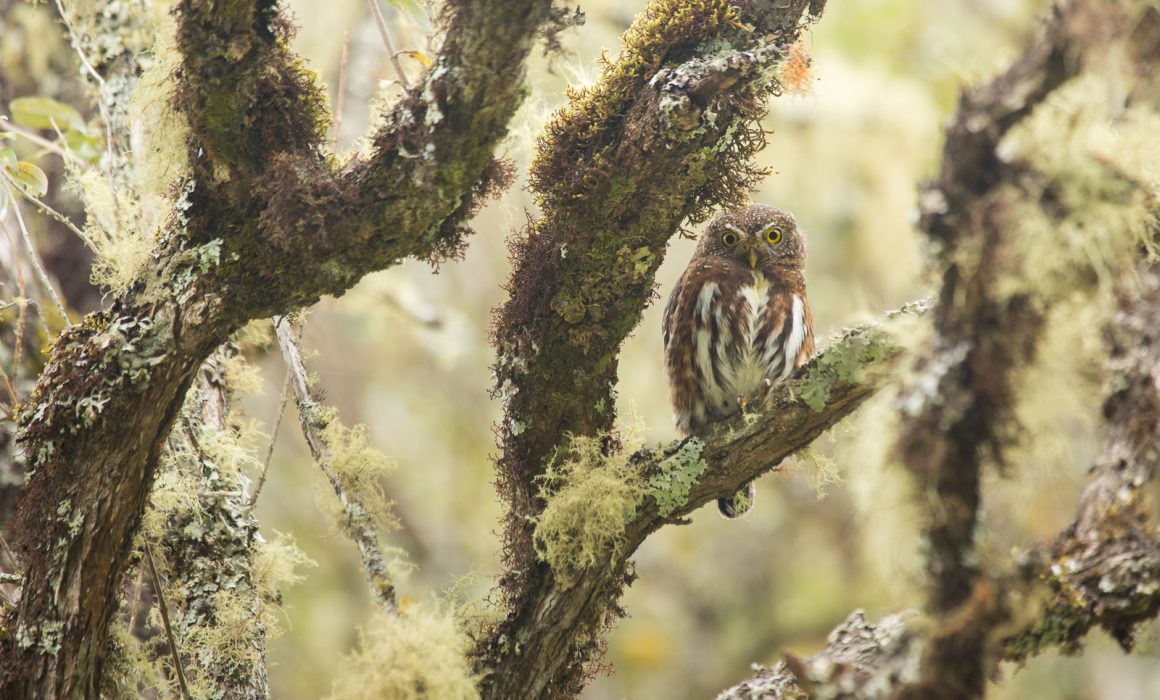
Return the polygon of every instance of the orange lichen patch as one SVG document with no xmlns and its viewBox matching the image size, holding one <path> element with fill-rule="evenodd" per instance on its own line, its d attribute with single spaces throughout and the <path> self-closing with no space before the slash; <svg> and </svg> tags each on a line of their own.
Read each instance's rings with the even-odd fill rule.
<svg viewBox="0 0 1160 700">
<path fill-rule="evenodd" d="M 806 50 L 803 40 L 799 40 L 790 46 L 787 54 L 780 66 L 778 75 L 779 81 L 786 93 L 794 95 L 814 95 L 813 83 L 815 78 L 811 70 L 812 66 L 812 58 Z"/>
</svg>

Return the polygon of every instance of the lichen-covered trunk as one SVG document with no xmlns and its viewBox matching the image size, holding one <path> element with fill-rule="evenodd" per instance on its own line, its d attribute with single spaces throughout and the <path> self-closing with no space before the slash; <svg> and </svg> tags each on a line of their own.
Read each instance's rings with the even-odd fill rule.
<svg viewBox="0 0 1160 700">
<path fill-rule="evenodd" d="M 18 518 L 23 540 L 17 545 L 26 568 L 22 595 L 15 617 L 10 620 L 11 643 L 0 666 L 0 698 L 97 697 L 107 646 L 107 631 L 121 595 L 120 587 L 131 546 L 152 482 L 160 450 L 198 367 L 218 343 L 222 330 L 193 322 L 197 315 L 169 307 L 151 317 L 109 312 L 91 317 L 60 340 L 70 351 L 54 356 L 29 403 L 25 441 L 30 466 L 42 474 L 30 481 Z"/>
</svg>

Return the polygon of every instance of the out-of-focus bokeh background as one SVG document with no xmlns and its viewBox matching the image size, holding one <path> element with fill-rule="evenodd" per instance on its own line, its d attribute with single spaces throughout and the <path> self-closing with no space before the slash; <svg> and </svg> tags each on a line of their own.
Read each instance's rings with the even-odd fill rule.
<svg viewBox="0 0 1160 700">
<path fill-rule="evenodd" d="M 537 133 L 568 85 L 594 81 L 601 54 L 616 55 L 621 35 L 646 0 L 584 0 L 587 25 L 563 33 L 563 54 L 534 58 L 530 71 L 531 95 L 504 148 L 522 177 L 507 194 L 480 213 L 467 257 L 438 271 L 415 261 L 369 277 L 343 298 L 323 300 L 308 317 L 303 346 L 318 354 L 309 362 L 346 424 L 367 423 L 376 446 L 398 461 L 386 488 L 404 527 L 391 538 L 417 568 L 399 587 L 406 597 L 424 601 L 453 589 L 464 599 L 484 598 L 498 574 L 500 507 L 491 484 L 499 403 L 490 397 L 488 324 L 509 273 L 505 241 L 524 221 L 533 203 L 522 185 Z M 851 610 L 862 607 L 870 618 L 921 604 L 921 546 L 906 479 L 889 458 L 895 410 L 884 395 L 821 440 L 808 458 L 760 481 L 757 510 L 741 521 L 725 522 L 707 507 L 688 526 L 668 528 L 648 541 L 635 557 L 638 579 L 622 600 L 629 614 L 609 635 L 607 660 L 616 670 L 593 681 L 584 698 L 706 698 L 749 675 L 751 663 L 774 664 L 782 652 L 809 655 Z M 792 210 L 809 235 L 808 287 L 819 337 L 927 294 L 921 240 L 911 226 L 916 183 L 937 168 L 941 124 L 951 112 L 959 89 L 1003 67 L 1033 32 L 1043 0 L 833 0 L 805 43 L 814 60 L 813 94 L 775 99 L 765 124 L 772 134 L 760 161 L 774 170 L 753 198 Z M 1005 556 L 1020 543 L 1050 537 L 1066 524 L 1098 443 L 1099 339 L 1078 307 L 1057 313 L 1039 365 L 1025 378 L 1024 439 L 1006 476 L 989 478 L 982 556 Z M 316 563 L 304 582 L 286 591 L 284 633 L 270 644 L 272 696 L 292 700 L 324 696 L 374 609 L 352 544 L 338 533 L 316 501 L 326 486 L 288 414 L 257 511 L 264 533 L 289 532 Z M 375 95 L 399 95 L 385 51 L 364 0 L 289 1 L 300 27 L 295 45 L 327 84 L 336 103 L 344 32 L 350 36 L 339 148 L 355 148 L 369 125 Z M 992 689 L 994 698 L 1160 698 L 1160 665 L 1153 626 L 1144 629 L 1137 654 L 1128 658 L 1098 632 L 1081 658 L 1040 657 L 1020 670 L 1008 667 Z M 643 427 L 639 438 L 652 443 L 674 438 L 661 360 L 660 303 L 656 303 L 626 344 L 620 364 L 619 410 Z M 244 401 L 249 416 L 268 422 L 275 416 L 284 369 L 276 353 L 260 359 L 266 391 Z M 675 239 L 657 280 L 662 301 L 693 250 L 692 240 Z M 388 7 L 387 18 L 402 49 L 427 50 L 421 31 Z M 818 461 L 836 464 L 842 480 L 818 490 L 811 482 Z M 404 67 L 416 75 L 421 66 L 405 55 Z"/>
</svg>

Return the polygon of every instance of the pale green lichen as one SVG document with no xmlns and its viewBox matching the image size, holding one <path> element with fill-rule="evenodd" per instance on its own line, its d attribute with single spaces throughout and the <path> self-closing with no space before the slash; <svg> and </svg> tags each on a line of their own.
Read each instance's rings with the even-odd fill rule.
<svg viewBox="0 0 1160 700">
<path fill-rule="evenodd" d="M 1125 108 L 1109 98 L 1106 78 L 1092 75 L 1080 78 L 1057 91 L 1000 145 L 1000 154 L 1009 159 L 1025 159 L 1038 177 L 1020 179 L 1019 190 L 1012 198 L 1019 206 L 1017 235 L 1012 236 L 1025 262 L 1026 274 L 1004 276 L 1003 295 L 1029 292 L 1043 298 L 1065 297 L 1096 285 L 1105 289 L 1122 282 L 1125 272 L 1133 270 L 1142 250 L 1154 257 L 1160 244 L 1155 235 L 1160 194 L 1160 176 L 1155 167 L 1160 151 L 1154 135 L 1160 130 L 1160 117 L 1142 102 Z"/>
<path fill-rule="evenodd" d="M 857 385 L 865 380 L 865 365 L 881 361 L 896 352 L 897 348 L 890 337 L 879 329 L 869 329 L 861 333 L 850 335 L 831 345 L 819 354 L 807 370 L 797 389 L 797 394 L 804 403 L 815 411 L 821 412 L 830 400 L 833 385 L 838 381 Z"/>
<path fill-rule="evenodd" d="M 607 438 L 572 436 L 558 459 L 539 477 L 541 497 L 547 501 L 544 509 L 535 519 L 534 543 L 538 554 L 559 575 L 567 578 L 588 567 L 606 563 L 618 556 L 624 543 L 625 525 L 635 514 L 645 492 L 638 470 L 629 462 L 630 452 L 625 448 L 605 455 L 604 444 Z"/>
<path fill-rule="evenodd" d="M 656 501 L 660 515 L 666 517 L 687 504 L 691 489 L 708 468 L 707 462 L 700 457 L 706 445 L 698 438 L 694 437 L 688 440 L 675 452 L 660 462 L 657 473 L 651 476 L 648 481 L 649 493 Z"/>
<path fill-rule="evenodd" d="M 400 610 L 397 615 L 380 615 L 362 632 L 360 649 L 345 661 L 332 688 L 331 698 L 338 700 L 349 698 L 390 698 L 394 700 L 470 700 L 479 696 L 474 675 L 466 655 L 471 646 L 471 641 L 457 621 L 451 606 L 436 604 L 428 605 L 412 604 Z"/>
<path fill-rule="evenodd" d="M 398 522 L 391 510 L 391 504 L 384 492 L 382 482 L 392 474 L 396 467 L 394 460 L 372 446 L 368 427 L 362 424 L 349 428 L 339 422 L 336 409 L 326 407 L 317 410 L 325 425 L 322 431 L 322 438 L 330 452 L 330 466 L 347 496 L 347 504 L 356 504 L 369 513 L 380 529 L 393 530 L 398 528 Z M 337 522 L 342 522 L 344 505 L 332 493 L 324 500 Z"/>
</svg>

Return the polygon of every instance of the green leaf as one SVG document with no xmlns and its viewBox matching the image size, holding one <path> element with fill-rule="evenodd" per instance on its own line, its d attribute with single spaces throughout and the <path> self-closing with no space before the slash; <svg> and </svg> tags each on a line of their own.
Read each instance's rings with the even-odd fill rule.
<svg viewBox="0 0 1160 700">
<path fill-rule="evenodd" d="M 84 160 L 91 163 L 95 163 L 101 155 L 100 142 L 96 139 L 84 132 L 75 130 L 70 130 L 65 133 L 65 141 L 69 148 L 75 155 Z"/>
<path fill-rule="evenodd" d="M 429 35 L 434 33 L 434 28 L 425 10 L 417 0 L 387 0 L 388 3 L 404 14 L 425 34 Z"/>
<path fill-rule="evenodd" d="M 18 160 L 14 152 L 11 148 L 5 147 L 0 149 L 0 166 L 1 166 L 14 174 L 18 171 Z"/>
<path fill-rule="evenodd" d="M 63 131 L 74 129 L 83 129 L 84 121 L 79 112 L 71 106 L 51 98 L 45 97 L 23 97 L 12 100 L 10 104 L 12 122 L 31 128 L 44 129 L 53 129 L 53 121 Z"/>
<path fill-rule="evenodd" d="M 37 196 L 44 196 L 48 190 L 48 180 L 46 175 L 39 167 L 32 163 L 20 161 L 15 175 L 16 180 L 31 190 Z"/>
</svg>

